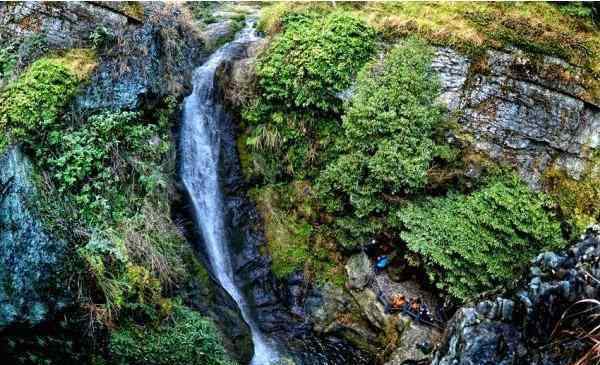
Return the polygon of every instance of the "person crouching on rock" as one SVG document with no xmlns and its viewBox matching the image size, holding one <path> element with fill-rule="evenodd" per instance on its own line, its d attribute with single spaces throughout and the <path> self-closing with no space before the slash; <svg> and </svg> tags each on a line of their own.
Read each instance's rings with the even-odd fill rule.
<svg viewBox="0 0 600 365">
<path fill-rule="evenodd" d="M 391 309 L 394 311 L 398 311 L 403 310 L 407 302 L 404 295 L 400 294 L 395 294 L 392 298 L 391 305 Z"/>
</svg>

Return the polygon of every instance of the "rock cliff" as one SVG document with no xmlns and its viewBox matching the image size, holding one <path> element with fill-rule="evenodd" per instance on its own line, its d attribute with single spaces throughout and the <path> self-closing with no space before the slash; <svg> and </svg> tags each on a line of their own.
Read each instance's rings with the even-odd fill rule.
<svg viewBox="0 0 600 365">
<path fill-rule="evenodd" d="M 33 181 L 33 168 L 27 157 L 16 146 L 7 151 L 0 158 L 0 331 L 6 328 L 17 326 L 32 327 L 52 318 L 57 309 L 63 308 L 67 303 L 65 284 L 58 280 L 57 275 L 61 272 L 66 248 L 65 243 L 53 238 L 46 233 L 35 211 L 36 190 Z"/>
<path fill-rule="evenodd" d="M 442 86 L 441 100 L 457 117 L 460 128 L 470 136 L 470 141 L 475 150 L 486 152 L 493 159 L 509 163 L 515 167 L 532 187 L 540 188 L 542 175 L 550 167 L 554 166 L 564 169 L 570 177 L 578 180 L 590 161 L 594 149 L 600 147 L 600 102 L 589 86 L 588 81 L 591 77 L 584 71 L 553 57 L 543 56 L 534 57 L 517 50 L 498 51 L 489 50 L 477 59 L 472 59 L 449 48 L 438 48 L 432 67 L 439 74 Z"/>
<path fill-rule="evenodd" d="M 434 365 L 461 364 L 513 364 L 517 363 L 554 364 L 569 364 L 575 362 L 585 349 L 584 340 L 577 340 L 570 336 L 560 336 L 565 332 L 585 325 L 585 312 L 571 317 L 567 316 L 567 320 L 561 320 L 565 311 L 572 309 L 577 301 L 597 297 L 600 285 L 594 278 L 598 276 L 600 255 L 600 232 L 596 225 L 578 242 L 566 251 L 556 253 L 550 252 L 543 253 L 533 260 L 529 273 L 523 286 L 511 293 L 481 301 L 475 305 L 461 308 L 454 316 L 447 327 L 443 344 L 438 350 L 432 363 Z M 570 315 L 586 309 L 585 304 L 578 309 L 571 310 Z"/>
</svg>

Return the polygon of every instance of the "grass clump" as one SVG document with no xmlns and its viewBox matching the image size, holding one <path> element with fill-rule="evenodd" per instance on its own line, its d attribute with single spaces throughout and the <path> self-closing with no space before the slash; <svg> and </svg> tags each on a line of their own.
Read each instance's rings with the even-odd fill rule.
<svg viewBox="0 0 600 365">
<path fill-rule="evenodd" d="M 417 33 L 434 44 L 451 46 L 468 51 L 478 52 L 486 48 L 504 48 L 508 46 L 516 46 L 533 52 L 562 57 L 571 63 L 585 67 L 596 73 L 600 71 L 597 58 L 600 39 L 591 17 L 583 17 L 569 13 L 567 8 L 545 3 L 422 3 L 398 2 L 400 3 L 377 3 L 369 4 L 356 11 L 366 17 L 371 25 L 383 33 L 393 37 Z"/>
<path fill-rule="evenodd" d="M 335 95 L 349 87 L 355 73 L 372 55 L 375 45 L 375 33 L 364 22 L 344 12 L 335 12 L 320 18 L 312 13 L 305 13 L 288 15 L 289 19 L 284 19 L 285 25 L 284 31 L 274 39 L 268 50 L 259 60 L 256 69 L 259 84 L 266 99 L 275 103 L 281 103 L 292 108 L 314 108 L 326 111 L 336 109 L 340 102 Z"/>
<path fill-rule="evenodd" d="M 547 211 L 548 197 L 541 193 L 533 193 L 516 175 L 492 179 L 480 189 L 468 195 L 450 193 L 447 197 L 428 199 L 419 203 L 411 203 L 390 217 L 393 225 L 404 229 L 401 236 L 409 249 L 420 254 L 424 259 L 432 280 L 438 288 L 445 290 L 455 297 L 463 300 L 500 285 L 506 285 L 516 278 L 529 260 L 542 250 L 562 249 L 564 242 L 559 222 Z"/>
<path fill-rule="evenodd" d="M 202 365 L 233 365 L 221 344 L 219 335 L 214 324 L 196 313 L 180 305 L 175 304 L 172 310 L 172 315 L 166 318 L 157 326 L 146 325 L 142 326 L 132 323 L 127 326 L 112 332 L 110 340 L 110 352 L 115 364 L 132 365 L 140 364 L 149 365 L 164 365 L 179 364 Z"/>
</svg>

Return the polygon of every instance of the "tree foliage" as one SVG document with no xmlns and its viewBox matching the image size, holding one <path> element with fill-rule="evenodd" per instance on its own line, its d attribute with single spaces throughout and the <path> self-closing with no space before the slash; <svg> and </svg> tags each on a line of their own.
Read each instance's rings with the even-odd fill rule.
<svg viewBox="0 0 600 365">
<path fill-rule="evenodd" d="M 389 204 L 385 196 L 405 196 L 419 191 L 427 182 L 427 171 L 434 156 L 433 130 L 442 118 L 442 112 L 434 103 L 439 91 L 439 84 L 430 69 L 432 53 L 429 47 L 417 39 L 408 39 L 391 50 L 382 61 L 372 62 L 359 74 L 354 95 L 343 117 L 342 136 L 337 142 L 338 155 L 322 172 L 318 181 L 324 205 L 332 212 L 341 213 L 349 209 L 355 219 L 364 220 L 374 215 L 385 213 Z"/>
<path fill-rule="evenodd" d="M 549 214 L 546 208 L 547 198 L 544 194 L 532 192 L 519 178 L 512 175 L 508 177 L 491 179 L 489 183 L 479 190 L 468 195 L 450 194 L 446 197 L 428 199 L 419 203 L 412 203 L 400 210 L 390 217 L 392 225 L 405 229 L 400 235 L 407 243 L 409 249 L 422 255 L 434 281 L 438 287 L 461 299 L 466 299 L 473 295 L 500 285 L 505 285 L 518 276 L 519 272 L 528 261 L 542 250 L 560 248 L 564 245 L 559 222 Z"/>
</svg>

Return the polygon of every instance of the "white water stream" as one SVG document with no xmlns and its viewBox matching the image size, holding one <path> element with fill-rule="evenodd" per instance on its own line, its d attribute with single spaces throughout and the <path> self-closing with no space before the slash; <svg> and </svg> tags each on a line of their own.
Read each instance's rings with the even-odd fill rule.
<svg viewBox="0 0 600 365">
<path fill-rule="evenodd" d="M 256 40 L 258 36 L 250 23 L 236 36 L 235 40 L 221 47 L 202 65 L 195 70 L 193 76 L 193 92 L 185 99 L 180 144 L 181 178 L 193 204 L 196 224 L 202 235 L 213 273 L 220 284 L 239 306 L 242 316 L 250 328 L 254 347 L 254 355 L 251 365 L 266 365 L 274 363 L 279 357 L 274 345 L 261 331 L 254 319 L 244 297 L 235 283 L 228 238 L 225 230 L 223 199 L 220 182 L 219 171 L 220 146 L 219 123 L 228 116 L 217 98 L 215 87 L 215 73 L 220 64 L 232 57 L 235 51 Z"/>
</svg>

